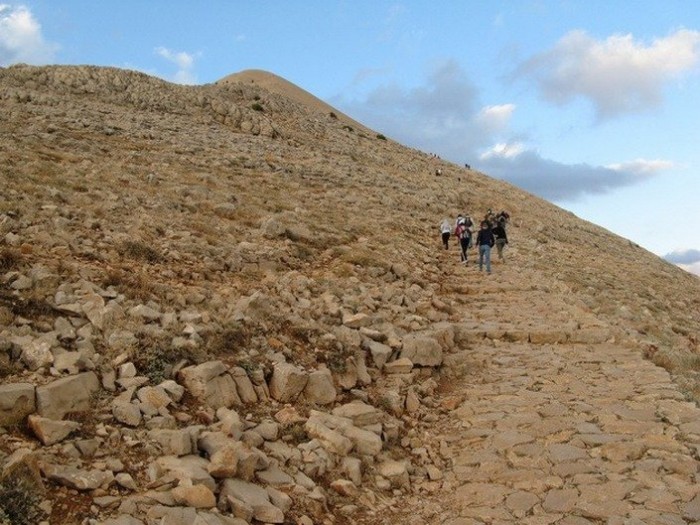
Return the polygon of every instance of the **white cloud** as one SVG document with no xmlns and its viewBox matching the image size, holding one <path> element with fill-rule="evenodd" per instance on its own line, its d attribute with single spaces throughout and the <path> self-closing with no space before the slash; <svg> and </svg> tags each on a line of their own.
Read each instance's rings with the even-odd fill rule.
<svg viewBox="0 0 700 525">
<path fill-rule="evenodd" d="M 598 118 L 602 120 L 626 113 L 642 112 L 657 107 L 661 104 L 664 84 L 688 71 L 696 65 L 700 56 L 700 32 L 681 29 L 666 37 L 657 39 L 648 45 L 634 40 L 632 35 L 613 35 L 602 41 L 596 40 L 581 30 L 572 31 L 566 35 L 550 50 L 535 56 L 525 62 L 517 69 L 515 76 L 532 80 L 537 84 L 544 98 L 556 104 L 566 104 L 579 97 L 589 100 L 593 104 Z"/>
<path fill-rule="evenodd" d="M 656 174 L 654 173 L 638 173 L 622 170 L 613 170 L 605 167 L 582 164 L 569 165 L 543 158 L 535 151 L 526 149 L 520 143 L 497 145 L 481 156 L 477 169 L 497 178 L 505 180 L 527 191 L 554 202 L 573 202 L 586 195 L 597 195 L 606 193 L 621 187 L 630 186 Z"/>
<path fill-rule="evenodd" d="M 493 105 L 482 108 L 476 117 L 477 121 L 487 130 L 491 133 L 499 132 L 507 128 L 509 124 L 516 107 L 514 104 L 503 104 L 499 105 Z"/>
<path fill-rule="evenodd" d="M 559 202 L 574 201 L 585 195 L 603 194 L 621 187 L 630 186 L 657 174 L 660 170 L 670 165 L 664 161 L 651 161 L 639 160 L 615 165 L 615 169 L 584 164 L 570 165 L 543 158 L 523 142 L 524 137 L 507 136 L 510 119 L 516 108 L 512 103 L 480 107 L 477 103 L 477 93 L 465 73 L 455 61 L 446 61 L 433 71 L 420 86 L 410 90 L 391 84 L 380 86 L 360 100 L 349 101 L 339 97 L 328 101 L 360 122 L 404 144 L 437 154 L 458 164 L 467 163 L 485 173 L 510 182 L 543 198 Z"/>
<path fill-rule="evenodd" d="M 692 249 L 683 249 L 679 250 L 676 250 L 665 255 L 664 258 L 668 261 L 680 265 L 687 265 L 700 264 L 700 250 Z"/>
<path fill-rule="evenodd" d="M 172 78 L 176 83 L 183 84 L 196 84 L 197 82 L 196 76 L 192 70 L 194 66 L 195 59 L 195 55 L 185 52 L 176 52 L 164 47 L 159 47 L 155 49 L 156 54 L 176 65 L 178 69 Z"/>
<path fill-rule="evenodd" d="M 700 276 L 700 262 L 692 264 L 678 264 L 679 267 L 690 273 Z"/>
<path fill-rule="evenodd" d="M 517 157 L 525 151 L 525 146 L 520 143 L 498 143 L 479 156 L 481 160 L 487 160 L 497 158 L 511 159 Z"/>
<path fill-rule="evenodd" d="M 634 159 L 636 160 L 621 163 L 611 164 L 605 167 L 609 169 L 617 171 L 624 171 L 641 175 L 652 174 L 671 169 L 676 165 L 671 161 L 656 159 L 657 160 L 638 159 Z"/>
<path fill-rule="evenodd" d="M 5 66 L 17 63 L 25 63 L 37 65 L 44 65 L 53 61 L 54 55 L 58 48 L 56 44 L 46 42 L 42 34 L 40 25 L 29 9 L 23 6 L 13 6 L 6 4 L 0 4 L 0 65 Z"/>
</svg>

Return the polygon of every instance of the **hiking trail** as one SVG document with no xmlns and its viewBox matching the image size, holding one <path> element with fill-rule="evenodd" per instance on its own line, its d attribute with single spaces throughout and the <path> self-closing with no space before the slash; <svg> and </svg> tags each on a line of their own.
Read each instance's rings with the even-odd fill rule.
<svg viewBox="0 0 700 525">
<path fill-rule="evenodd" d="M 539 286 L 545 280 L 534 270 L 522 268 L 523 261 L 509 252 L 506 264 L 493 262 L 493 275 L 478 272 L 471 250 L 468 268 L 452 262 L 456 254 L 449 253 L 449 286 L 461 294 L 460 322 L 473 327 L 473 341 L 452 362 L 482 362 L 482 366 L 473 366 L 454 384 L 451 394 L 463 401 L 435 427 L 442 443 L 441 452 L 450 465 L 442 489 L 424 498 L 412 496 L 406 509 L 399 510 L 406 520 L 390 519 L 384 523 L 432 523 L 444 525 L 504 524 L 509 523 L 579 525 L 589 524 L 662 525 L 700 523 L 700 486 L 696 482 L 698 446 L 700 439 L 700 410 L 685 398 L 666 371 L 644 358 L 640 348 L 615 341 L 615 331 L 564 293 Z"/>
</svg>

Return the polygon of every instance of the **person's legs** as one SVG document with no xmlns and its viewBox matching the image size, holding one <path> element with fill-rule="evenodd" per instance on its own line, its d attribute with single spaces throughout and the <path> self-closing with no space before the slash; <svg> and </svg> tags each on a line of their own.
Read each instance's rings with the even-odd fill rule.
<svg viewBox="0 0 700 525">
<path fill-rule="evenodd" d="M 448 249 L 448 246 L 450 234 L 449 232 L 443 232 L 442 235 L 442 239 L 445 251 L 446 250 Z"/>
<path fill-rule="evenodd" d="M 468 238 L 467 238 L 460 239 L 461 254 L 461 258 L 462 262 L 466 263 L 467 261 L 467 251 L 469 242 Z"/>
<path fill-rule="evenodd" d="M 481 271 L 483 270 L 483 266 L 485 250 L 488 246 L 484 245 L 480 245 L 478 249 L 479 251 L 479 270 Z"/>
<path fill-rule="evenodd" d="M 484 256 L 486 268 L 487 273 L 491 274 L 491 269 L 490 254 L 491 248 L 488 244 L 483 247 L 484 249 Z"/>
<path fill-rule="evenodd" d="M 496 241 L 497 252 L 499 261 L 504 261 L 503 252 L 505 244 L 505 240 L 504 239 L 500 239 Z"/>
</svg>

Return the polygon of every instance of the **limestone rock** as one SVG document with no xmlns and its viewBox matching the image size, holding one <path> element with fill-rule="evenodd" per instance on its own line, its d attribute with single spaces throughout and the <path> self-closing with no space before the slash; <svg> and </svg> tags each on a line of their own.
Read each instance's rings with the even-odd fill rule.
<svg viewBox="0 0 700 525">
<path fill-rule="evenodd" d="M 270 395 L 279 402 L 288 402 L 293 400 L 304 390 L 309 378 L 308 374 L 294 365 L 287 363 L 277 363 L 274 367 L 273 374 L 269 384 Z"/>
<path fill-rule="evenodd" d="M 90 371 L 59 379 L 36 389 L 37 411 L 42 416 L 53 419 L 60 419 L 68 412 L 88 410 L 91 405 L 91 396 L 101 388 L 96 374 Z"/>
<path fill-rule="evenodd" d="M 54 420 L 31 414 L 28 418 L 28 423 L 30 428 L 33 432 L 45 446 L 52 445 L 61 441 L 73 432 L 81 427 L 79 422 Z"/>
<path fill-rule="evenodd" d="M 184 483 L 174 488 L 171 492 L 176 503 L 190 507 L 197 508 L 213 508 L 216 504 L 216 498 L 213 492 L 206 486 L 201 484 L 193 485 L 190 483 Z"/>
<path fill-rule="evenodd" d="M 309 374 L 307 383 L 304 389 L 304 396 L 306 400 L 312 403 L 323 405 L 330 404 L 334 402 L 336 398 L 336 391 L 331 372 L 326 368 L 322 368 Z"/>
<path fill-rule="evenodd" d="M 418 334 L 410 334 L 403 338 L 403 345 L 400 356 L 408 359 L 415 365 L 424 366 L 441 366 L 443 359 L 443 351 L 441 345 L 435 338 Z"/>
<path fill-rule="evenodd" d="M 377 472 L 383 477 L 389 481 L 392 487 L 398 487 L 396 488 L 404 487 L 409 485 L 409 475 L 405 463 L 391 460 L 384 460 L 377 467 Z"/>
<path fill-rule="evenodd" d="M 36 408 L 35 389 L 34 385 L 30 383 L 16 383 L 0 385 L 0 426 L 14 425 L 23 421 L 25 417 L 34 412 Z"/>
<path fill-rule="evenodd" d="M 96 469 L 88 470 L 83 470 L 76 467 L 46 464 L 42 466 L 42 470 L 47 478 L 61 485 L 81 491 L 93 490 L 107 485 L 113 481 L 114 477 L 112 473 Z"/>
<path fill-rule="evenodd" d="M 226 479 L 221 486 L 220 498 L 226 498 L 230 496 L 238 500 L 246 502 L 253 509 L 253 518 L 264 523 L 278 524 L 284 522 L 284 512 L 280 509 L 272 504 L 268 492 L 260 486 L 245 481 L 234 479 Z"/>
<path fill-rule="evenodd" d="M 227 369 L 221 361 L 211 361 L 198 365 L 184 368 L 178 372 L 178 379 L 192 395 L 212 408 L 229 407 L 241 403 L 233 378 L 227 373 Z"/>
</svg>

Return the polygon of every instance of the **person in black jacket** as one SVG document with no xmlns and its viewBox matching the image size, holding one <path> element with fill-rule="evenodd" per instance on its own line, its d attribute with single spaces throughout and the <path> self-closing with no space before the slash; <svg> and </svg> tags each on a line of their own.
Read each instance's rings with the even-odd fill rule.
<svg viewBox="0 0 700 525">
<path fill-rule="evenodd" d="M 504 247 L 508 242 L 505 226 L 505 220 L 499 220 L 496 226 L 492 228 L 492 232 L 495 238 L 495 245 L 497 250 L 498 256 L 499 261 L 504 261 L 503 251 Z"/>
<path fill-rule="evenodd" d="M 476 244 L 479 251 L 479 270 L 482 271 L 485 263 L 487 273 L 491 274 L 490 252 L 495 242 L 495 239 L 491 229 L 487 221 L 482 221 L 480 230 L 477 236 Z"/>
</svg>

